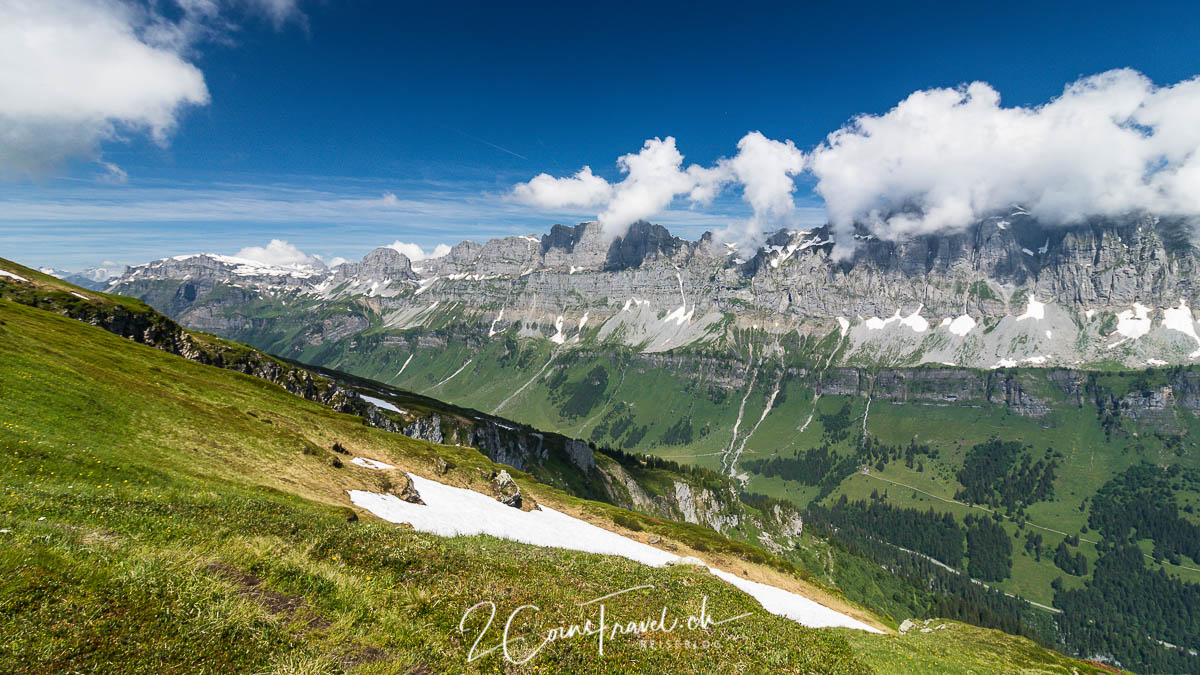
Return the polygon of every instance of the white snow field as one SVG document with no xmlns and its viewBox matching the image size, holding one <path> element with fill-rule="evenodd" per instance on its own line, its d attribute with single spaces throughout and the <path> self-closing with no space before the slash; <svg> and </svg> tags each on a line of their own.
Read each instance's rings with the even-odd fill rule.
<svg viewBox="0 0 1200 675">
<path fill-rule="evenodd" d="M 0 276 L 10 278 L 15 280 L 24 282 L 28 282 L 28 279 L 10 272 L 2 270 L 0 270 Z"/>
<path fill-rule="evenodd" d="M 368 468 L 383 470 L 396 468 L 393 466 L 379 461 L 366 458 L 356 457 L 350 463 Z"/>
<path fill-rule="evenodd" d="M 360 394 L 361 398 L 381 408 L 398 413 L 404 413 L 406 412 L 388 401 L 374 397 Z"/>
<path fill-rule="evenodd" d="M 506 506 L 487 496 L 473 491 L 450 486 L 409 474 L 425 505 L 410 504 L 394 496 L 358 490 L 348 492 L 353 503 L 390 522 L 410 524 L 417 530 L 442 536 L 488 535 L 533 545 L 620 556 L 646 565 L 661 567 L 681 557 L 598 527 L 543 506 L 536 510 L 527 512 Z M 808 627 L 844 627 L 874 632 L 881 631 L 794 593 L 741 578 L 709 567 L 712 573 L 755 598 L 768 612 L 791 619 Z"/>
</svg>

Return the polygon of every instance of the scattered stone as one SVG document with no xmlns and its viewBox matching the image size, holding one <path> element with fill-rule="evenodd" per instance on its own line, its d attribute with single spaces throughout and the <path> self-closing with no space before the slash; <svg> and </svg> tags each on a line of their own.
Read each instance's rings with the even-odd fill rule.
<svg viewBox="0 0 1200 675">
<path fill-rule="evenodd" d="M 525 504 L 519 487 L 508 473 L 507 471 L 503 469 L 492 477 L 491 482 L 492 491 L 495 498 L 502 503 L 508 506 L 528 511 L 533 507 L 525 508 Z"/>
<path fill-rule="evenodd" d="M 904 634 L 915 628 L 917 624 L 910 619 L 906 619 L 899 625 L 899 633 Z"/>
<path fill-rule="evenodd" d="M 440 456 L 436 458 L 434 465 L 434 470 L 436 475 L 443 476 L 447 474 L 452 468 L 454 468 L 452 464 L 448 462 Z"/>
<path fill-rule="evenodd" d="M 335 468 L 343 468 L 344 465 L 340 458 L 334 456 L 331 460 L 331 465 Z"/>
<path fill-rule="evenodd" d="M 351 453 L 342 446 L 339 442 L 335 442 L 332 447 L 333 452 L 344 455 L 350 455 Z"/>
<path fill-rule="evenodd" d="M 648 540 L 647 544 L 648 543 L 653 545 L 654 544 L 658 544 L 662 542 L 661 538 L 657 536 L 651 536 Z"/>
<path fill-rule="evenodd" d="M 393 470 L 382 474 L 383 491 L 409 503 L 423 505 L 425 504 L 421 498 L 413 482 L 407 473 L 403 471 Z"/>
</svg>

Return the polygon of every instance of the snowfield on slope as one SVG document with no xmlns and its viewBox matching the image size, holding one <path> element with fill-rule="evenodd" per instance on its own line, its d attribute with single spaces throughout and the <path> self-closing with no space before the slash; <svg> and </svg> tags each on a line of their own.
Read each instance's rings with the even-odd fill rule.
<svg viewBox="0 0 1200 675">
<path fill-rule="evenodd" d="M 467 536 L 484 534 L 532 545 L 620 556 L 647 565 L 660 567 L 679 560 L 678 556 L 609 531 L 546 507 L 527 512 L 506 506 L 487 496 L 473 491 L 446 485 L 410 473 L 411 478 L 425 505 L 410 504 L 394 496 L 358 490 L 347 491 L 352 502 L 389 522 L 410 524 L 417 530 L 442 536 Z M 845 627 L 879 633 L 876 629 L 797 594 L 710 568 L 712 573 L 755 598 L 770 613 L 785 617 L 810 627 Z"/>
<path fill-rule="evenodd" d="M 360 394 L 361 398 L 383 409 L 404 414 L 406 412 L 388 401 L 378 398 L 362 394 Z"/>
<path fill-rule="evenodd" d="M 389 464 L 379 461 L 360 457 L 356 457 L 350 461 L 353 464 L 373 469 L 383 470 L 394 469 L 395 467 Z"/>
</svg>

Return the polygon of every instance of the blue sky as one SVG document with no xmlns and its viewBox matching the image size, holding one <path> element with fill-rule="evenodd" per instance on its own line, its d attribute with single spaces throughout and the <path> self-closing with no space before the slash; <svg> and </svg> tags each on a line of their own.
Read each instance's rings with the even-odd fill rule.
<svg viewBox="0 0 1200 675">
<path fill-rule="evenodd" d="M 551 224 L 593 218 L 597 208 L 540 208 L 506 198 L 514 185 L 542 173 L 569 177 L 585 165 L 609 181 L 621 180 L 615 158 L 639 150 L 647 138 L 674 136 L 687 164 L 709 165 L 736 152 L 739 139 L 753 130 L 808 152 L 859 113 L 883 114 L 914 91 L 984 80 L 999 92 L 1005 106 L 1035 106 L 1061 94 L 1066 83 L 1115 68 L 1133 68 L 1161 86 L 1200 74 L 1200 7 L 1195 3 L 969 3 L 878 4 L 651 3 L 516 3 L 282 2 L 228 2 L 198 30 L 170 49 L 202 74 L 208 102 L 180 105 L 158 139 L 142 124 L 120 124 L 49 168 L 8 171 L 0 185 L 0 254 L 27 264 L 77 268 L 106 261 L 126 263 L 203 250 L 229 253 L 279 238 L 320 256 L 358 258 L 374 246 L 398 240 L 426 245 L 547 230 Z M 700 207 L 678 200 L 653 219 L 691 237 L 751 214 L 735 189 Z M 795 223 L 823 223 L 826 214 L 811 175 L 796 175 Z M 186 14 L 169 3 L 158 2 L 164 21 L 182 21 Z"/>
</svg>

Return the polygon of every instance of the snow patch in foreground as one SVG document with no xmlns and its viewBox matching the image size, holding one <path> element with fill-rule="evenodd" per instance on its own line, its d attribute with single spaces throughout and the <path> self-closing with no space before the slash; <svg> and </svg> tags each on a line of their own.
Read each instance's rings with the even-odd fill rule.
<svg viewBox="0 0 1200 675">
<path fill-rule="evenodd" d="M 374 469 L 384 470 L 397 468 L 393 466 L 376 460 L 360 457 L 356 457 L 350 461 L 353 464 L 364 467 Z"/>
<path fill-rule="evenodd" d="M 537 510 L 526 512 L 503 505 L 488 496 L 469 490 L 449 486 L 411 474 L 411 478 L 425 505 L 410 504 L 394 496 L 358 490 L 347 491 L 353 503 L 390 522 L 411 524 L 417 530 L 443 536 L 467 536 L 484 534 L 532 545 L 619 556 L 650 566 L 660 567 L 680 557 L 542 506 Z M 710 568 L 713 574 L 754 597 L 768 612 L 791 619 L 809 627 L 845 627 L 879 633 L 876 629 L 797 594 Z"/>
<path fill-rule="evenodd" d="M 0 270 L 0 277 L 6 277 L 14 279 L 18 281 L 28 282 L 28 279 L 10 272 L 2 270 Z"/>
</svg>

